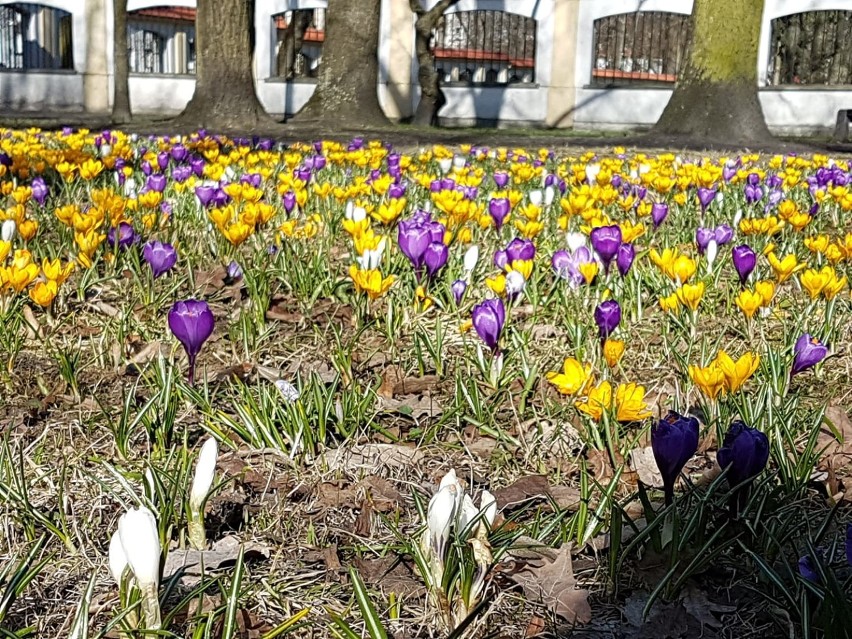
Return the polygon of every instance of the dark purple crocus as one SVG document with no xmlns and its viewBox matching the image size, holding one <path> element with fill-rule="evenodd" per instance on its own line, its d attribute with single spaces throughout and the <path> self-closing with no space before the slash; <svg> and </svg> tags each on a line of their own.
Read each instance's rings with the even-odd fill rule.
<svg viewBox="0 0 852 639">
<path fill-rule="evenodd" d="M 432 242 L 428 245 L 423 258 L 423 262 L 426 268 L 427 273 L 430 279 L 435 277 L 438 273 L 446 264 L 448 260 L 449 251 L 447 245 L 441 242 Z"/>
<path fill-rule="evenodd" d="M 791 370 L 791 377 L 805 370 L 814 366 L 823 360 L 827 355 L 829 349 L 816 338 L 805 332 L 796 342 L 794 348 L 794 358 Z"/>
<path fill-rule="evenodd" d="M 171 148 L 170 153 L 173 160 L 177 163 L 181 163 L 185 162 L 189 154 L 187 147 L 182 144 L 178 144 Z"/>
<path fill-rule="evenodd" d="M 514 238 L 508 245 L 505 250 L 507 260 L 510 264 L 515 261 L 520 260 L 528 261 L 534 259 L 536 251 L 534 243 L 531 240 L 523 238 Z"/>
<path fill-rule="evenodd" d="M 635 258 L 635 249 L 633 245 L 629 243 L 622 243 L 618 250 L 616 258 L 616 265 L 622 277 L 626 276 L 630 269 Z"/>
<path fill-rule="evenodd" d="M 757 259 L 756 253 L 747 245 L 740 245 L 732 248 L 732 260 L 735 268 L 739 276 L 741 284 L 744 286 L 748 278 L 755 268 Z"/>
<path fill-rule="evenodd" d="M 107 233 L 107 242 L 115 250 L 125 250 L 137 242 L 139 238 L 132 225 L 126 222 L 122 222 L 116 227 L 111 227 Z"/>
<path fill-rule="evenodd" d="M 154 240 L 146 243 L 143 248 L 142 254 L 144 259 L 149 265 L 152 270 L 154 278 L 158 278 L 173 268 L 177 260 L 177 253 L 175 248 L 170 244 Z"/>
<path fill-rule="evenodd" d="M 44 206 L 45 203 L 49 194 L 49 189 L 45 181 L 41 176 L 37 176 L 31 181 L 32 197 L 39 205 Z"/>
<path fill-rule="evenodd" d="M 694 417 L 681 415 L 674 411 L 670 411 L 666 417 L 653 425 L 651 431 L 651 442 L 653 454 L 661 475 L 663 482 L 666 505 L 671 504 L 674 498 L 674 488 L 677 478 L 688 460 L 694 455 L 697 450 L 699 438 L 699 421 Z"/>
<path fill-rule="evenodd" d="M 597 253 L 604 265 L 605 272 L 608 273 L 610 264 L 617 254 L 618 250 L 622 243 L 622 232 L 618 225 L 596 227 L 592 230 L 590 236 L 592 248 Z"/>
<path fill-rule="evenodd" d="M 707 208 L 712 202 L 716 196 L 716 190 L 702 187 L 700 187 L 697 192 L 698 197 L 703 213 Z"/>
<path fill-rule="evenodd" d="M 721 469 L 727 472 L 727 481 L 732 488 L 741 486 L 731 497 L 729 504 L 732 517 L 736 517 L 747 499 L 748 491 L 751 482 L 765 467 L 769 458 L 769 442 L 767 436 L 755 428 L 750 427 L 738 420 L 732 423 L 724 439 L 723 446 L 717 451 L 717 461 Z"/>
<path fill-rule="evenodd" d="M 659 227 L 668 215 L 669 209 L 668 204 L 657 202 L 652 205 L 651 212 L 651 218 L 655 229 Z"/>
<path fill-rule="evenodd" d="M 401 252 L 408 258 L 418 275 L 424 263 L 424 258 L 427 250 L 432 242 L 430 228 L 430 224 L 420 223 L 413 219 L 400 221 L 398 228 L 398 242 Z"/>
<path fill-rule="evenodd" d="M 606 300 L 597 306 L 594 312 L 594 319 L 598 327 L 601 340 L 603 343 L 613 333 L 620 323 L 621 317 L 621 308 L 617 301 L 613 300 Z"/>
<path fill-rule="evenodd" d="M 478 335 L 490 350 L 495 353 L 498 349 L 498 344 L 505 322 L 505 308 L 503 302 L 500 298 L 493 298 L 485 301 L 474 307 L 472 311 L 472 324 Z"/>
<path fill-rule="evenodd" d="M 162 193 L 165 189 L 167 182 L 166 176 L 160 173 L 155 173 L 148 176 L 146 182 L 146 189 L 149 191 L 154 191 Z"/>
<path fill-rule="evenodd" d="M 157 154 L 157 163 L 161 171 L 165 171 L 168 166 L 170 158 L 170 153 L 163 151 Z"/>
<path fill-rule="evenodd" d="M 189 360 L 188 382 L 191 386 L 194 382 L 196 358 L 205 342 L 212 334 L 215 322 L 213 314 L 206 301 L 198 300 L 177 301 L 168 312 L 168 323 L 171 331 L 184 347 Z"/>
<path fill-rule="evenodd" d="M 454 299 L 457 306 L 460 305 L 467 288 L 467 282 L 464 280 L 457 280 L 452 283 L 451 288 Z"/>
<path fill-rule="evenodd" d="M 819 583 L 820 581 L 819 576 L 813 565 L 812 560 L 810 555 L 803 555 L 798 561 L 798 572 L 803 578 L 813 583 Z"/>
<path fill-rule="evenodd" d="M 495 172 L 492 177 L 498 189 L 502 189 L 506 187 L 509 181 L 509 175 L 504 172 Z"/>
<path fill-rule="evenodd" d="M 749 204 L 753 204 L 759 201 L 763 198 L 763 191 L 762 187 L 758 184 L 753 184 L 749 183 L 744 187 L 745 201 Z"/>
<path fill-rule="evenodd" d="M 715 233 L 714 229 L 699 227 L 696 230 L 695 239 L 698 250 L 701 255 L 704 254 L 710 242 L 711 241 L 715 240 Z"/>
<path fill-rule="evenodd" d="M 489 203 L 489 212 L 494 222 L 495 226 L 498 231 L 502 228 L 504 221 L 510 210 L 511 204 L 508 198 L 492 198 Z"/>
</svg>

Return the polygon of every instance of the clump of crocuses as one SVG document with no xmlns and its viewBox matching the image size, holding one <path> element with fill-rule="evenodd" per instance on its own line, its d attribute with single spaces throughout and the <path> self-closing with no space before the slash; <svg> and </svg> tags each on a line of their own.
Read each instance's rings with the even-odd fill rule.
<svg viewBox="0 0 852 639">
<path fill-rule="evenodd" d="M 694 455 L 697 450 L 699 438 L 699 422 L 695 417 L 682 415 L 670 410 L 667 416 L 653 425 L 651 432 L 651 441 L 653 454 L 662 478 L 666 505 L 672 504 L 674 497 L 674 488 L 676 481 L 687 461 Z"/>
<path fill-rule="evenodd" d="M 203 345 L 213 332 L 215 322 L 213 314 L 205 300 L 190 300 L 176 302 L 168 313 L 168 320 L 169 328 L 185 349 L 189 362 L 187 378 L 190 385 L 194 384 L 196 359 Z"/>
</svg>

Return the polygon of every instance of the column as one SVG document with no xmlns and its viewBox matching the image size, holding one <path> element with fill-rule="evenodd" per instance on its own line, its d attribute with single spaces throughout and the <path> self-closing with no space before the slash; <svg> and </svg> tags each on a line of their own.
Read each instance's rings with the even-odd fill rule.
<svg viewBox="0 0 852 639">
<path fill-rule="evenodd" d="M 547 125 L 560 128 L 569 128 L 573 126 L 576 91 L 575 75 L 577 34 L 580 0 L 554 0 L 554 32 L 553 41 L 551 83 L 548 94 Z"/>
<path fill-rule="evenodd" d="M 413 116 L 412 91 L 413 87 L 412 64 L 414 57 L 414 40 L 413 15 L 407 2 L 400 0 L 383 0 L 382 5 L 382 25 L 380 29 L 379 63 L 380 67 L 380 100 L 387 116 L 394 121 Z"/>
<path fill-rule="evenodd" d="M 85 4 L 86 8 L 86 16 L 87 40 L 85 45 L 86 53 L 83 82 L 84 98 L 84 107 L 86 111 L 94 113 L 104 113 L 109 111 L 111 102 L 110 87 L 110 74 L 109 61 L 111 57 L 110 50 L 113 45 L 113 34 L 107 27 L 107 14 L 112 11 L 112 4 L 107 0 L 87 0 Z"/>
</svg>

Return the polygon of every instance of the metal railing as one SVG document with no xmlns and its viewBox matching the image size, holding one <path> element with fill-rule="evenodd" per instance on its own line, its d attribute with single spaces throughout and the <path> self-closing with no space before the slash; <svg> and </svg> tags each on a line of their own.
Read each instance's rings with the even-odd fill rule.
<svg viewBox="0 0 852 639">
<path fill-rule="evenodd" d="M 136 74 L 190 75 L 196 72 L 195 24 L 196 12 L 194 8 L 174 7 L 163 6 L 141 9 L 128 14 L 127 31 L 129 62 L 130 72 Z"/>
<path fill-rule="evenodd" d="M 532 18 L 502 11 L 490 10 L 474 10 L 446 13 L 433 33 L 431 45 L 435 61 L 435 68 L 444 84 L 461 83 L 477 85 L 503 85 L 519 83 L 533 83 L 535 79 L 536 45 L 536 21 Z"/>
<path fill-rule="evenodd" d="M 275 77 L 290 79 L 316 78 L 320 68 L 325 32 L 326 9 L 297 9 L 272 16 L 274 30 L 276 38 L 276 45 L 273 52 L 272 68 Z"/>
<path fill-rule="evenodd" d="M 667 12 L 638 12 L 608 16 L 594 21 L 593 68 L 591 72 L 591 85 L 596 86 L 610 86 L 659 83 L 668 84 L 674 83 L 685 62 L 692 29 L 690 16 Z"/>
<path fill-rule="evenodd" d="M 852 10 L 826 10 L 792 14 L 771 20 L 771 51 L 767 79 L 768 85 L 852 85 Z"/>
<path fill-rule="evenodd" d="M 0 70 L 73 70 L 72 14 L 62 10 L 33 3 L 14 3 L 0 6 Z"/>
</svg>

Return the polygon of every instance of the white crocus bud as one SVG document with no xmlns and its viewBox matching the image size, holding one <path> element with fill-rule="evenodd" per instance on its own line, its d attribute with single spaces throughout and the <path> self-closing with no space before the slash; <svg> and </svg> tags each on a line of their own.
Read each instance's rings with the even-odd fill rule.
<svg viewBox="0 0 852 639">
<path fill-rule="evenodd" d="M 142 594 L 142 606 L 145 617 L 146 628 L 150 630 L 160 629 L 161 623 L 158 594 L 161 550 L 156 520 L 152 512 L 144 507 L 127 511 L 119 520 L 118 530 L 121 546 Z"/>
<path fill-rule="evenodd" d="M 457 489 L 455 485 L 447 485 L 439 490 L 430 500 L 427 510 L 427 534 L 429 542 L 429 548 L 433 566 L 439 567 L 439 570 L 432 570 L 438 584 L 441 580 L 441 575 L 436 573 L 443 573 L 443 557 L 450 534 L 450 530 L 456 511 L 456 501 Z"/>
<path fill-rule="evenodd" d="M 218 454 L 218 444 L 213 437 L 207 439 L 203 445 L 199 454 L 189 498 L 190 514 L 188 525 L 188 535 L 191 545 L 200 551 L 206 547 L 206 535 L 205 531 L 203 506 L 214 480 L 215 470 Z"/>
<path fill-rule="evenodd" d="M 588 164 L 585 170 L 587 182 L 591 184 L 595 183 L 597 175 L 600 173 L 601 168 L 600 164 Z"/>
<path fill-rule="evenodd" d="M 138 192 L 138 186 L 136 180 L 132 177 L 128 177 L 125 181 L 123 189 L 125 197 L 131 199 L 136 199 Z"/>
<path fill-rule="evenodd" d="M 125 553 L 121 543 L 119 531 L 117 529 L 113 534 L 110 541 L 108 555 L 109 570 L 113 578 L 120 587 L 122 585 L 123 577 L 125 571 L 129 564 Z"/>
<path fill-rule="evenodd" d="M 713 265 L 718 253 L 718 246 L 716 240 L 710 240 L 707 246 L 705 253 L 707 259 L 708 267 L 708 271 L 712 271 Z"/>
<path fill-rule="evenodd" d="M 529 192 L 529 197 L 530 203 L 536 206 L 540 206 L 543 200 L 543 192 L 540 190 L 534 190 Z"/>
<path fill-rule="evenodd" d="M 100 148 L 100 155 L 103 159 L 107 157 L 111 154 L 112 150 L 112 146 L 109 144 L 103 144 Z"/>
<path fill-rule="evenodd" d="M 505 275 L 505 291 L 508 296 L 520 294 L 524 290 L 526 281 L 522 273 L 518 271 L 511 271 Z"/>
<path fill-rule="evenodd" d="M 483 521 L 489 529 L 492 527 L 496 517 L 497 511 L 497 502 L 495 496 L 487 490 L 484 489 L 480 497 L 480 511 L 483 512 Z"/>
<path fill-rule="evenodd" d="M 16 234 L 17 228 L 15 220 L 9 219 L 2 222 L 2 227 L 0 227 L 0 238 L 4 242 L 10 242 L 14 239 Z"/>
<path fill-rule="evenodd" d="M 362 270 L 367 270 L 379 268 L 385 246 L 385 238 L 383 238 L 375 249 L 369 249 L 364 251 L 361 255 L 356 257 L 356 261 Z"/>
<path fill-rule="evenodd" d="M 453 162 L 453 158 L 443 158 L 438 161 L 439 167 L 442 173 L 445 174 L 449 171 L 452 166 Z"/>
<path fill-rule="evenodd" d="M 283 379 L 279 379 L 274 382 L 279 391 L 287 402 L 292 403 L 296 401 L 300 398 L 300 391 L 291 383 Z"/>
<path fill-rule="evenodd" d="M 475 268 L 479 258 L 479 250 L 477 245 L 472 245 L 466 252 L 463 259 L 463 267 L 465 279 L 470 277 Z"/>
<path fill-rule="evenodd" d="M 546 206 L 550 206 L 553 202 L 555 198 L 555 190 L 553 186 L 547 186 L 544 190 L 544 202 Z"/>
<path fill-rule="evenodd" d="M 458 513 L 458 534 L 461 535 L 468 531 L 468 538 L 476 531 L 467 529 L 479 516 L 479 512 L 470 496 L 465 494 L 462 500 L 461 506 Z"/>
<path fill-rule="evenodd" d="M 460 507 L 463 495 L 464 495 L 464 489 L 457 477 L 456 470 L 452 469 L 444 475 L 439 484 L 439 490 L 448 487 L 452 487 L 455 498 L 455 507 L 456 511 Z"/>
<path fill-rule="evenodd" d="M 742 221 L 743 213 L 742 209 L 738 209 L 736 213 L 735 214 L 733 221 L 733 226 L 734 230 L 740 229 L 739 228 L 739 226 L 741 219 Z"/>
<path fill-rule="evenodd" d="M 459 169 L 464 168 L 466 164 L 466 158 L 461 155 L 455 155 L 452 161 L 453 168 Z"/>
<path fill-rule="evenodd" d="M 584 234 L 577 232 L 568 232 L 566 235 L 566 240 L 568 248 L 571 252 L 577 251 L 577 249 L 586 245 L 586 237 Z"/>
</svg>

